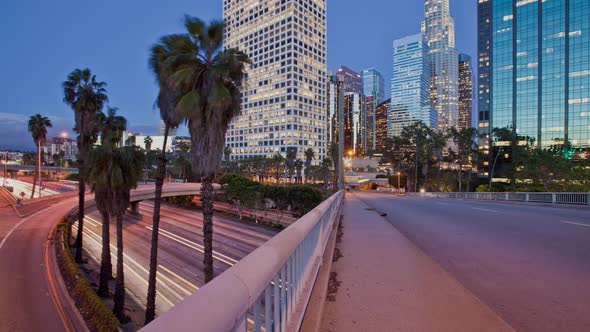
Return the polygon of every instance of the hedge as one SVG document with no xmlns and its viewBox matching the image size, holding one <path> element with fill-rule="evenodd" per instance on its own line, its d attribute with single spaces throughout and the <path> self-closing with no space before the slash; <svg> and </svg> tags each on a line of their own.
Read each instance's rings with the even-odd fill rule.
<svg viewBox="0 0 590 332">
<path fill-rule="evenodd" d="M 120 324 L 118 320 L 111 310 L 97 294 L 95 290 L 86 279 L 75 262 L 68 244 L 69 234 L 68 220 L 65 216 L 61 221 L 57 228 L 57 235 L 55 245 L 57 260 L 59 267 L 70 294 L 75 301 L 77 307 L 87 323 L 90 330 L 100 332 L 108 332 L 117 331 Z"/>
</svg>

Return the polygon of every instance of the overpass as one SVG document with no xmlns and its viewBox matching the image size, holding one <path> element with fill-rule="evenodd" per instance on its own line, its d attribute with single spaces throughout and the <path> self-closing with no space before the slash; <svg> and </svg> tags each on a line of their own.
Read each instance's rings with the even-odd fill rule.
<svg viewBox="0 0 590 332">
<path fill-rule="evenodd" d="M 49 166 L 42 166 L 41 169 L 42 172 L 55 172 L 57 171 L 61 173 L 70 173 L 77 174 L 79 169 L 75 168 L 68 168 Z M 22 171 L 33 172 L 37 170 L 37 166 L 33 165 L 25 165 L 11 164 L 7 164 L 6 169 L 10 171 Z M 4 169 L 4 164 L 0 168 L 1 173 Z"/>
</svg>

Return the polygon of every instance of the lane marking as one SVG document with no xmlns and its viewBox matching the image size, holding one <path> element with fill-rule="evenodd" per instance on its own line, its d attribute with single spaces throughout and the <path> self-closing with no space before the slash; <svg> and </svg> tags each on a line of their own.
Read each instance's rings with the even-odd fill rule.
<svg viewBox="0 0 590 332">
<path fill-rule="evenodd" d="M 561 221 L 559 222 L 569 224 L 581 226 L 590 227 L 590 224 L 586 224 L 573 222 L 565 221 Z"/>
<path fill-rule="evenodd" d="M 67 200 L 65 201 L 52 206 L 48 206 L 48 207 L 41 210 L 26 218 L 22 220 L 11 229 L 0 243 L 0 249 L 2 248 L 5 243 L 11 235 L 20 225 L 39 214 L 43 212 L 46 212 L 47 209 L 59 206 L 70 202 Z"/>
<path fill-rule="evenodd" d="M 481 208 L 472 207 L 472 209 L 481 211 L 490 212 L 496 213 L 499 211 L 487 209 Z"/>
<path fill-rule="evenodd" d="M 177 278 L 178 279 L 188 285 L 192 288 L 194 289 L 193 292 L 199 289 L 199 287 L 185 279 L 171 270 L 162 265 L 159 264 L 158 267 Z"/>
<path fill-rule="evenodd" d="M 196 242 L 193 242 L 175 234 L 165 230 L 160 229 L 160 234 L 166 237 L 184 245 L 197 251 L 204 253 L 204 247 Z M 215 251 L 214 250 L 213 255 L 214 258 L 231 266 L 232 266 L 239 261 L 237 260 L 222 254 Z M 144 227 L 153 232 L 153 228 L 150 226 L 146 226 Z"/>
</svg>

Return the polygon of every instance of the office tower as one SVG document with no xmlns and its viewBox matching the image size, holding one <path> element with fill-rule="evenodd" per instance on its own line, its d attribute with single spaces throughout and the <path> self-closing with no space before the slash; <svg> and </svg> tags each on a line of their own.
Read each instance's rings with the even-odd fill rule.
<svg viewBox="0 0 590 332">
<path fill-rule="evenodd" d="M 431 94 L 432 105 L 438 114 L 438 127 L 439 131 L 445 131 L 450 128 L 458 126 L 458 53 L 455 47 L 455 35 L 454 18 L 450 15 L 449 4 L 449 0 L 425 0 L 425 19 L 422 24 L 422 31 L 429 46 L 431 59 Z"/>
<path fill-rule="evenodd" d="M 344 82 L 344 92 L 347 93 L 349 92 L 352 93 L 362 94 L 362 79 L 360 74 L 353 70 L 345 66 L 341 66 L 338 70 L 336 75 L 338 80 Z"/>
<path fill-rule="evenodd" d="M 437 128 L 437 112 L 431 107 L 430 93 L 430 59 L 428 46 L 422 34 L 418 34 L 393 41 L 393 74 L 391 82 L 391 109 L 388 119 L 388 137 L 400 136 L 403 128 L 416 122 L 421 121 L 432 128 Z"/>
<path fill-rule="evenodd" d="M 527 141 L 540 148 L 548 148 L 562 151 L 567 157 L 579 158 L 582 154 L 581 150 L 577 156 L 575 151 L 590 148 L 590 3 L 586 0 L 515 1 L 509 0 L 491 0 L 492 18 L 491 31 L 482 32 L 492 35 L 491 62 L 491 104 L 490 129 L 514 128 L 515 136 L 513 140 L 521 144 Z M 505 141 L 492 144 L 505 145 L 510 143 Z"/>
<path fill-rule="evenodd" d="M 459 94 L 458 104 L 459 118 L 458 129 L 472 128 L 473 96 L 473 71 L 471 63 L 471 56 L 464 54 L 460 54 L 458 59 L 459 71 L 459 84 L 458 88 Z"/>
<path fill-rule="evenodd" d="M 387 136 L 387 121 L 388 115 L 390 111 L 391 105 L 391 99 L 389 99 L 384 101 L 377 106 L 375 110 L 376 118 L 376 151 L 381 152 L 385 151 L 385 143 Z"/>
<path fill-rule="evenodd" d="M 491 81 L 491 58 L 492 36 L 492 0 L 480 0 L 478 3 L 478 62 L 477 85 L 477 94 L 478 102 L 477 106 L 478 112 L 478 144 L 480 156 L 478 159 L 478 169 L 479 175 L 485 177 L 489 175 L 490 159 L 489 161 L 490 135 Z"/>
<path fill-rule="evenodd" d="M 365 140 L 366 146 L 364 147 L 365 151 L 376 151 L 376 108 L 384 98 L 384 80 L 382 74 L 374 68 L 364 70 L 361 72 L 362 82 L 362 93 L 365 101 L 364 108 L 366 123 L 366 136 Z"/>
<path fill-rule="evenodd" d="M 344 106 L 344 93 L 343 82 L 338 80 L 338 78 L 330 74 L 328 75 L 327 100 L 327 132 L 326 130 L 327 137 L 326 141 L 329 148 L 331 143 L 338 143 L 338 128 L 341 111 Z"/>
<path fill-rule="evenodd" d="M 363 99 L 361 94 L 350 92 L 346 92 L 344 95 L 344 150 L 345 156 L 363 156 L 365 151 L 363 149 L 364 143 L 363 139 L 365 131 L 362 117 Z"/>
<path fill-rule="evenodd" d="M 309 148 L 313 149 L 317 158 L 314 163 L 325 158 L 327 150 L 326 133 L 326 85 L 327 68 L 326 63 L 326 0 L 305 1 L 285 0 L 270 0 L 262 2 L 258 0 L 223 0 L 223 18 L 226 23 L 224 34 L 224 48 L 237 48 L 246 53 L 252 62 L 246 69 L 247 77 L 243 85 L 241 113 L 231 123 L 226 136 L 226 145 L 233 150 L 232 159 L 241 159 L 252 156 L 271 156 L 276 153 L 285 154 L 288 147 L 297 147 L 297 158 L 304 159 L 304 151 Z"/>
</svg>

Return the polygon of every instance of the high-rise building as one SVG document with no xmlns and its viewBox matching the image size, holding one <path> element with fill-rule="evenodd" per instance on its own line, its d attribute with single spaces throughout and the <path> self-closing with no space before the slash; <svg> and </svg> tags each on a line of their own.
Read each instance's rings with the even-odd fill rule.
<svg viewBox="0 0 590 332">
<path fill-rule="evenodd" d="M 430 93 L 430 59 L 428 46 L 422 34 L 418 34 L 393 41 L 393 74 L 391 82 L 391 108 L 388 119 L 388 137 L 400 136 L 403 128 L 416 122 L 421 121 L 432 128 L 437 128 L 437 112 L 431 107 Z"/>
<path fill-rule="evenodd" d="M 391 106 L 391 99 L 389 99 L 384 101 L 377 106 L 375 110 L 376 118 L 376 152 L 385 152 L 387 133 L 387 119 L 390 112 Z"/>
<path fill-rule="evenodd" d="M 449 0 L 425 0 L 425 19 L 422 24 L 422 30 L 429 47 L 431 59 L 431 91 L 430 95 L 433 108 L 438 112 L 438 130 L 445 131 L 450 128 L 458 126 L 458 53 L 455 47 L 455 33 L 454 18 L 450 15 Z"/>
<path fill-rule="evenodd" d="M 365 152 L 363 149 L 365 143 L 363 139 L 364 137 L 365 129 L 363 125 L 364 123 L 362 115 L 363 101 L 362 95 L 357 93 L 348 92 L 344 94 L 344 151 L 345 155 L 363 156 Z"/>
<path fill-rule="evenodd" d="M 248 75 L 243 85 L 241 113 L 231 123 L 226 136 L 226 145 L 233 150 L 232 159 L 241 159 L 251 156 L 271 156 L 278 152 L 284 155 L 288 147 L 297 147 L 297 158 L 304 159 L 304 151 L 309 148 L 313 149 L 318 160 L 322 160 L 327 154 L 326 115 L 326 86 L 327 69 L 326 60 L 326 0 L 301 1 L 293 0 L 223 0 L 223 18 L 226 23 L 224 34 L 224 48 L 237 48 L 249 55 L 252 62 L 246 69 Z"/>
<path fill-rule="evenodd" d="M 490 137 L 491 80 L 491 58 L 492 36 L 492 0 L 478 0 L 478 62 L 477 85 L 477 97 L 478 101 L 477 105 L 478 113 L 478 143 L 480 156 L 478 159 L 478 171 L 480 176 L 489 176 L 490 157 L 489 159 Z"/>
<path fill-rule="evenodd" d="M 519 143 L 528 141 L 540 148 L 562 149 L 567 146 L 576 149 L 590 148 L 590 3 L 586 0 L 560 0 L 530 1 L 494 0 L 491 3 L 491 25 L 480 25 L 480 29 L 491 29 L 491 31 L 483 30 L 480 34 L 491 36 L 491 68 L 492 72 L 490 90 L 491 96 L 490 129 L 503 128 L 514 129 L 515 135 L 514 139 Z M 564 153 L 571 153 L 570 149 L 564 149 Z M 508 142 L 497 142 L 499 146 Z M 486 80 L 480 80 L 481 85 Z"/>
<path fill-rule="evenodd" d="M 365 137 L 366 146 L 364 147 L 365 151 L 376 151 L 376 108 L 384 98 L 384 80 L 382 74 L 374 68 L 364 70 L 361 72 L 362 82 L 362 94 L 364 97 L 364 109 L 366 121 L 366 139 Z"/>
<path fill-rule="evenodd" d="M 339 81 L 342 81 L 344 84 L 344 92 L 347 93 L 349 92 L 352 93 L 362 94 L 362 80 L 361 75 L 357 72 L 345 66 L 341 66 L 338 70 L 336 75 Z"/>
<path fill-rule="evenodd" d="M 343 106 L 344 108 L 344 93 L 343 82 L 338 80 L 338 78 L 330 74 L 328 75 L 327 98 L 327 140 L 328 148 L 331 143 L 338 143 L 338 138 L 339 119 Z"/>
<path fill-rule="evenodd" d="M 458 106 L 459 116 L 458 129 L 472 128 L 473 97 L 473 72 L 470 55 L 460 54 L 458 59 L 459 63 L 459 93 Z"/>
</svg>

